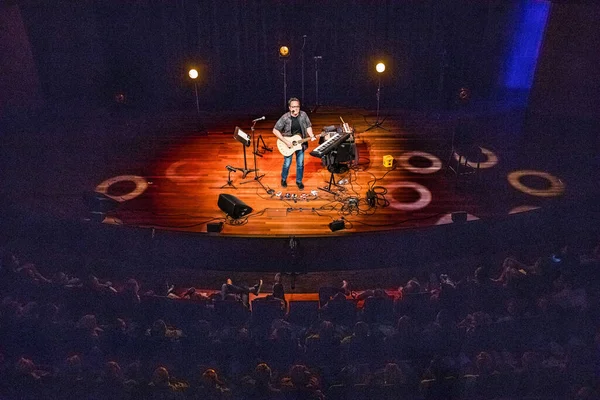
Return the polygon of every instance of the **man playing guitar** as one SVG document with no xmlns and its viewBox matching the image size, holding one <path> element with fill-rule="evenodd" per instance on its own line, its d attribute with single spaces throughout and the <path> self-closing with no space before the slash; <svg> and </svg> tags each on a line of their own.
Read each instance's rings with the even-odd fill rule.
<svg viewBox="0 0 600 400">
<path fill-rule="evenodd" d="M 296 183 L 299 189 L 305 189 L 302 182 L 304 166 L 304 152 L 308 146 L 305 140 L 300 141 L 290 140 L 293 136 L 298 135 L 303 139 L 307 139 L 308 135 L 312 141 L 316 139 L 312 129 L 312 125 L 310 120 L 305 112 L 300 110 L 300 101 L 293 97 L 288 102 L 289 111 L 280 117 L 273 129 L 274 135 L 286 146 L 290 149 L 296 149 L 293 153 L 286 155 L 283 151 L 284 159 L 281 177 L 281 187 L 287 187 L 287 179 L 292 160 L 293 154 L 296 153 Z"/>
</svg>

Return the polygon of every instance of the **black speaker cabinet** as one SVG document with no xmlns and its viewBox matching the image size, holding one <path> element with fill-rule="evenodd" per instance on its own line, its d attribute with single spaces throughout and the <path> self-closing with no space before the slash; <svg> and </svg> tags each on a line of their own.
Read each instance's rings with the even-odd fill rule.
<svg viewBox="0 0 600 400">
<path fill-rule="evenodd" d="M 219 222 L 217 223 L 208 223 L 207 226 L 207 232 L 210 233 L 219 233 L 222 231 L 223 227 L 223 222 Z"/>
<path fill-rule="evenodd" d="M 345 228 L 345 224 L 343 220 L 335 220 L 330 223 L 329 222 L 329 227 L 332 232 L 334 232 Z"/>
<path fill-rule="evenodd" d="M 355 160 L 356 154 L 356 147 L 354 143 L 346 142 L 338 146 L 337 153 L 336 162 L 346 162 L 350 161 Z"/>
<path fill-rule="evenodd" d="M 117 208 L 120 204 L 118 201 L 111 198 L 102 193 L 90 191 L 83 193 L 83 200 L 86 205 L 91 212 L 95 212 L 104 213 L 111 211 Z"/>
<path fill-rule="evenodd" d="M 464 211 L 459 211 L 457 212 L 452 212 L 451 214 L 451 218 L 454 223 L 463 223 L 467 221 L 467 213 Z"/>
<path fill-rule="evenodd" d="M 238 219 L 252 212 L 252 208 L 245 204 L 245 203 L 234 196 L 229 194 L 220 194 L 218 200 L 218 207 L 228 215 L 234 219 Z"/>
</svg>

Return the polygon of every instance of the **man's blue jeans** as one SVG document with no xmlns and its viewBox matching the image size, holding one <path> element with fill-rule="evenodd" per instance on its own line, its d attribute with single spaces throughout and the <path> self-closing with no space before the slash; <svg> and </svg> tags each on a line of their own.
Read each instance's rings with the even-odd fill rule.
<svg viewBox="0 0 600 400">
<path fill-rule="evenodd" d="M 301 183 L 303 178 L 304 162 L 304 150 L 298 150 L 295 152 L 296 158 L 296 182 Z M 286 181 L 288 176 L 292 160 L 293 154 L 284 158 L 284 160 L 281 177 L 283 181 Z"/>
</svg>

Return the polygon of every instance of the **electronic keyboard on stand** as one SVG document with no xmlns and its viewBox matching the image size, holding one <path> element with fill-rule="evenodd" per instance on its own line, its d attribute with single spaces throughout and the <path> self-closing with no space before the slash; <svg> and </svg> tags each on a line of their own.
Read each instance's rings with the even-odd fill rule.
<svg viewBox="0 0 600 400">
<path fill-rule="evenodd" d="M 331 137 L 325 141 L 320 145 L 310 152 L 310 155 L 321 158 L 323 165 L 332 173 L 327 187 L 319 187 L 319 189 L 335 194 L 335 193 L 331 188 L 332 185 L 338 186 L 342 191 L 344 188 L 334 183 L 334 173 L 339 172 L 339 171 L 335 166 L 341 166 L 340 162 L 346 161 L 343 156 L 341 157 L 338 148 L 342 149 L 345 142 L 352 142 L 345 144 L 354 147 L 354 129 L 342 120 L 343 125 L 337 128 L 334 126 L 324 128 L 327 132 L 331 128 Z M 356 154 L 355 150 L 348 153 Z"/>
<path fill-rule="evenodd" d="M 321 158 L 337 148 L 345 141 L 349 138 L 352 132 L 336 132 L 327 140 L 310 152 L 310 155 L 316 157 Z"/>
</svg>

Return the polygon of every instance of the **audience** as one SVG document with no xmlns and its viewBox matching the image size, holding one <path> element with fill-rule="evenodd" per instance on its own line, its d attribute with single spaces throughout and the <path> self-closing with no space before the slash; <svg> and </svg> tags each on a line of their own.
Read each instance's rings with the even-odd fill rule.
<svg viewBox="0 0 600 400">
<path fill-rule="evenodd" d="M 189 288 L 176 295 L 173 286 L 150 281 L 158 290 L 142 292 L 137 279 L 129 277 L 121 284 L 98 278 L 91 272 L 82 280 L 70 271 L 45 271 L 9 252 L 2 253 L 0 268 L 0 397 L 25 399 L 46 398 L 175 399 L 287 399 L 404 398 L 425 399 L 554 398 L 597 399 L 600 391 L 600 330 L 597 287 L 600 247 L 582 256 L 565 246 L 530 264 L 508 258 L 496 268 L 487 263 L 473 267 L 474 274 L 458 279 L 427 274 L 422 282 L 413 277 L 397 291 L 377 288 L 351 293 L 347 280 L 339 287 L 325 287 L 320 290 L 321 311 L 309 326 L 297 325 L 280 318 L 256 327 L 248 321 L 220 321 L 213 305 L 227 299 L 248 305 L 248 294 L 260 294 L 262 280 L 250 288 L 227 281 L 214 299 Z M 272 298 L 286 301 L 280 274 L 275 275 Z M 378 318 L 380 313 L 389 311 L 390 319 Z"/>
</svg>

